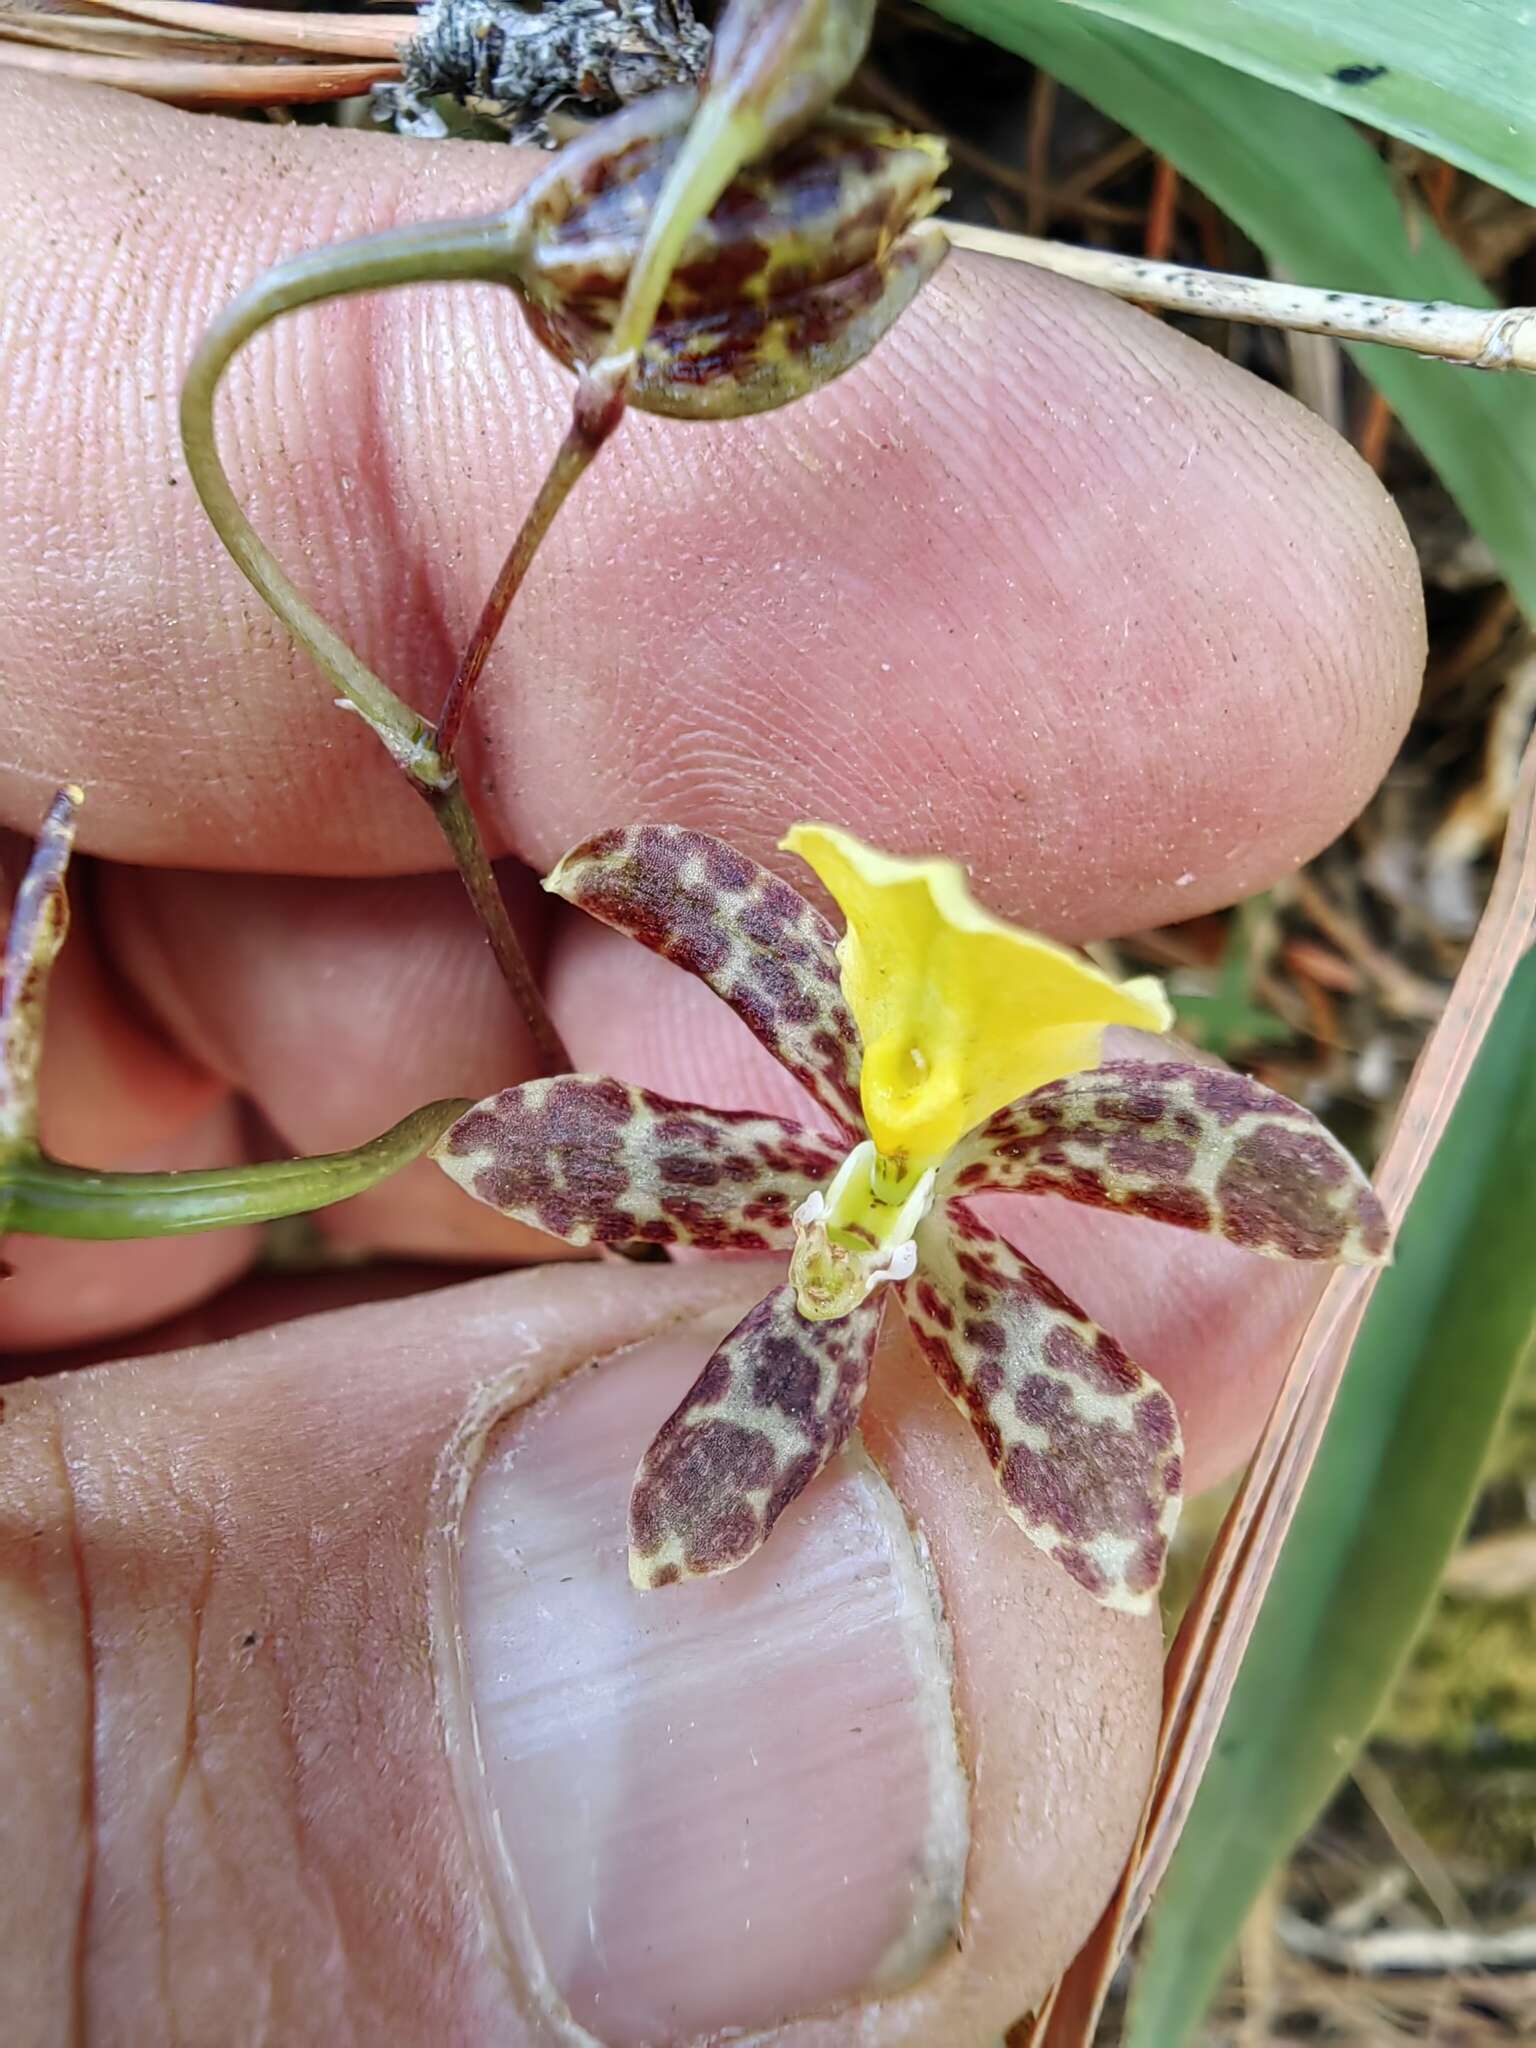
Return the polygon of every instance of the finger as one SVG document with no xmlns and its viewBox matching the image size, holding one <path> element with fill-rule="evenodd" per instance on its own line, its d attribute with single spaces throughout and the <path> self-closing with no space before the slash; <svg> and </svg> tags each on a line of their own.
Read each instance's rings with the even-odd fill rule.
<svg viewBox="0 0 1536 2048">
<path fill-rule="evenodd" d="M 167 1039 L 258 1106 L 281 1150 L 312 1154 L 357 1146 L 427 1101 L 454 1096 L 477 1098 L 537 1071 L 530 1035 L 498 973 L 462 887 L 452 874 L 353 882 L 202 875 L 114 869 L 103 879 L 103 920 L 116 973 Z M 467 1200 L 430 1163 L 422 1162 L 317 1220 L 339 1241 L 407 1255 L 470 1259 L 562 1256 L 564 1248 Z M 514 863 L 503 863 L 501 880 L 535 972 L 542 966 L 543 934 L 533 880 Z"/>
<path fill-rule="evenodd" d="M 439 1263 L 379 1260 L 250 1272 L 210 1297 L 132 1334 L 131 1347 L 120 1333 L 53 1351 L 42 1365 L 50 1373 L 118 1362 L 130 1354 L 139 1358 L 206 1347 L 256 1331 L 270 1331 L 287 1322 L 368 1303 L 401 1300 L 479 1276 L 485 1269 L 462 1267 L 450 1276 Z M 26 1376 L 19 1357 L 5 1377 L 18 1380 Z"/>
<path fill-rule="evenodd" d="M 72 935 L 54 968 L 40 1082 L 40 1139 L 55 1157 L 90 1166 L 150 1171 L 230 1164 L 245 1156 L 245 1134 L 229 1091 L 219 1078 L 159 1035 L 106 967 L 96 940 L 97 906 L 91 863 L 77 864 L 71 888 Z M 95 1245 L 22 1237 L 6 1238 L 0 1252 L 0 1353 L 62 1346 L 153 1323 L 227 1284 L 257 1253 L 256 1233 L 238 1229 L 203 1238 L 142 1244 Z M 27 846 L 13 835 L 0 833 L 0 922 L 25 866 Z"/>
<path fill-rule="evenodd" d="M 1005 1521 L 969 1432 L 899 1345 L 881 1356 L 867 1457 L 845 1454 L 784 1517 L 767 1552 L 729 1578 L 637 1599 L 623 1573 L 624 1499 L 639 1446 L 767 1275 L 736 1268 L 543 1272 L 325 1316 L 207 1350 L 89 1371 L 10 1389 L 0 1527 L 0 1695 L 26 1764 L 3 1814 L 6 1867 L 29 1870 L 6 1936 L 7 2003 L 20 2038 L 47 2039 L 105 2011 L 124 2039 L 226 2038 L 232 2011 L 295 2043 L 378 2033 L 414 2040 L 574 2040 L 574 2023 L 614 2044 L 748 2033 L 799 2047 L 992 2042 L 1042 1991 L 1092 1925 L 1130 1840 L 1153 1757 L 1159 1648 L 1156 1621 L 1101 1610 Z"/>
<path fill-rule="evenodd" d="M 807 404 L 711 430 L 636 417 L 584 487 L 538 565 L 476 707 L 489 814 L 503 842 L 541 869 L 588 829 L 661 814 L 716 829 L 761 854 L 795 813 L 830 816 L 888 844 L 964 856 L 999 909 L 1070 936 L 1190 913 L 1271 880 L 1332 837 L 1381 775 L 1415 698 L 1424 642 L 1415 566 L 1396 512 L 1364 465 L 1303 409 L 1132 309 L 1023 268 L 956 257 L 867 364 Z M 172 423 L 179 372 L 209 314 L 274 257 L 372 226 L 504 204 L 527 162 L 500 148 L 427 149 L 378 137 L 211 122 L 115 97 L 30 84 L 7 92 L 0 138 L 0 245 L 14 286 L 22 401 L 1 453 L 0 655 L 17 731 L 0 801 L 17 818 L 64 766 L 94 787 L 87 843 L 135 860 L 363 872 L 439 861 L 429 821 L 226 562 L 184 482 Z M 259 527 L 366 656 L 430 710 L 554 440 L 571 386 L 529 346 L 508 293 L 437 288 L 323 309 L 260 340 L 230 382 L 224 446 Z"/>
</svg>

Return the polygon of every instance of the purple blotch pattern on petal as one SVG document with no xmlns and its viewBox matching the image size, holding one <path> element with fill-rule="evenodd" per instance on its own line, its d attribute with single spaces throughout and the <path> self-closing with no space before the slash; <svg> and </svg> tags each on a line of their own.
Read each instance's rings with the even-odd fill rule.
<svg viewBox="0 0 1536 2048">
<path fill-rule="evenodd" d="M 798 1315 L 793 1290 L 785 1284 L 761 1301 L 721 1344 L 690 1391 L 653 1440 L 637 1471 L 630 1503 L 630 1573 L 637 1587 L 649 1589 L 731 1570 L 760 1548 L 781 1513 L 845 1443 L 856 1422 L 866 1389 L 883 1304 L 878 1293 L 841 1321 L 812 1324 Z"/>
<path fill-rule="evenodd" d="M 771 1115 L 694 1107 L 612 1078 L 570 1074 L 526 1083 L 487 1099 L 465 1113 L 440 1140 L 432 1155 L 451 1179 L 488 1206 L 577 1246 L 645 1241 L 738 1251 L 779 1251 L 793 1244 L 792 1211 L 835 1170 L 843 1153 L 838 1143 Z"/>
<path fill-rule="evenodd" d="M 544 885 L 556 894 L 701 978 L 808 1091 L 842 1131 L 857 1138 L 865 1135 L 859 1093 L 860 1048 L 857 1029 L 842 995 L 833 929 L 817 910 L 786 882 L 708 833 L 659 824 L 604 831 L 562 859 Z"/>
<path fill-rule="evenodd" d="M 919 1267 L 900 1289 L 914 1334 L 950 1397 L 970 1422 L 993 1468 L 1012 1519 L 1090 1593 L 1106 1605 L 1140 1613 L 1152 1606 L 1178 1515 L 1182 1482 L 1182 1445 L 1176 1412 L 1170 1396 L 1036 1266 L 979 1221 L 961 1201 L 926 1218 L 918 1233 Z"/>
<path fill-rule="evenodd" d="M 1365 1264 L 1384 1258 L 1390 1234 L 1381 1204 L 1354 1160 L 1306 1108 L 1246 1077 L 1192 1063 L 1112 1062 L 1050 1083 L 996 1114 L 958 1146 L 947 1167 L 945 1193 L 1007 1190 L 1034 1195 L 1058 1194 L 1079 1202 L 1223 1236 L 1233 1243 L 1269 1257 Z"/>
</svg>

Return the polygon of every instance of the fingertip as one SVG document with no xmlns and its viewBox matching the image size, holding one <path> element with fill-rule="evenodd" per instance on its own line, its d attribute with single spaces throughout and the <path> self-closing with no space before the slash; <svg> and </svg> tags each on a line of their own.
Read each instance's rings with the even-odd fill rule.
<svg viewBox="0 0 1536 2048">
<path fill-rule="evenodd" d="M 1064 937 L 1098 936 L 1225 902 L 1285 874 L 1339 831 L 1383 773 L 1416 694 L 1425 635 L 1413 554 L 1389 498 L 1345 444 L 1283 395 L 1138 311 L 1046 273 L 959 255 L 862 366 L 801 405 L 713 430 L 635 417 L 559 524 L 519 603 L 517 637 L 494 655 L 476 707 L 477 749 L 493 829 L 540 868 L 603 824 L 650 816 L 706 827 L 762 855 L 797 814 L 831 817 L 886 847 L 963 858 L 996 909 Z M 26 650 L 23 780 L 61 762 L 91 772 L 93 843 L 142 858 L 347 870 L 412 867 L 441 856 L 369 736 L 339 727 L 329 693 L 263 617 L 174 476 L 173 390 L 190 336 L 263 259 L 393 220 L 503 205 L 527 171 L 516 152 L 313 133 L 270 135 L 87 94 L 57 94 L 43 111 L 23 100 L 0 146 L 45 155 L 87 238 L 67 280 L 72 344 L 134 363 L 135 393 L 105 416 L 99 379 L 63 361 L 73 432 L 40 403 L 8 446 L 13 518 L 40 531 L 64 492 L 76 548 L 47 589 L 19 570 L 10 596 Z M 559 430 L 570 387 L 530 344 L 505 293 L 434 288 L 307 314 L 261 342 L 224 412 L 229 456 L 261 528 L 388 677 L 428 696 L 449 671 Z M 54 228 L 35 199 L 15 211 L 19 271 Z M 159 784 L 192 746 L 202 773 L 170 806 Z M 156 289 L 124 290 L 119 240 Z M 106 448 L 87 476 L 61 474 L 80 448 Z"/>
</svg>

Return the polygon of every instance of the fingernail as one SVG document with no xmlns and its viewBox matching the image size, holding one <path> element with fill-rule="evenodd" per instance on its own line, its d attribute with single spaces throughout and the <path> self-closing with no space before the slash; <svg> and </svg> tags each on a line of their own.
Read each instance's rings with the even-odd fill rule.
<svg viewBox="0 0 1536 2048">
<path fill-rule="evenodd" d="M 527 1986 L 611 2048 L 685 2043 L 718 2030 L 761 2028 L 911 1983 L 955 1938 L 968 1843 L 967 1788 L 955 1738 L 948 1635 L 931 1572 L 892 1492 L 859 1447 L 851 1446 L 783 1517 L 765 1551 L 730 1576 L 640 1595 L 625 1572 L 626 1501 L 637 1459 L 728 1325 L 693 1323 L 572 1377 L 492 1429 L 465 1498 L 459 1527 L 454 1688 L 475 1757 L 457 1775 L 504 1937 Z"/>
</svg>

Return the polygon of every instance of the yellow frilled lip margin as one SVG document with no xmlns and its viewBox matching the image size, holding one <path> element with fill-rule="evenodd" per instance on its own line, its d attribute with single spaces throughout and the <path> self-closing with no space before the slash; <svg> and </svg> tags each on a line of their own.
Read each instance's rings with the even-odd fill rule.
<svg viewBox="0 0 1536 2048">
<path fill-rule="evenodd" d="M 889 856 L 833 826 L 802 822 L 779 843 L 810 865 L 843 911 L 846 928 L 838 946 L 842 986 L 864 1043 L 860 1098 L 877 1151 L 910 1175 L 938 1162 L 962 1136 L 1000 1108 L 1054 1079 L 1098 1064 L 1104 1030 L 1113 1023 L 1163 1033 L 1174 1017 L 1160 982 L 1149 976 L 1118 984 L 1070 948 L 1008 925 L 976 903 L 958 863 Z"/>
</svg>

